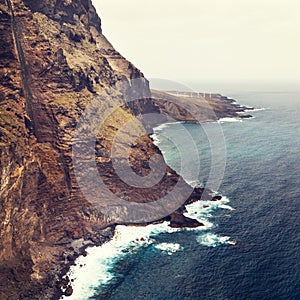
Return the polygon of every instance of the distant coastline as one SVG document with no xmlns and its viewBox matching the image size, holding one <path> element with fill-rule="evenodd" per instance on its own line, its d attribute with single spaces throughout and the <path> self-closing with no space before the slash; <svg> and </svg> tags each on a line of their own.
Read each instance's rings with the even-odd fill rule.
<svg viewBox="0 0 300 300">
<path fill-rule="evenodd" d="M 151 90 L 153 100 L 154 104 L 158 106 L 161 114 L 166 116 L 166 118 L 170 117 L 177 121 L 196 122 L 204 123 L 217 121 L 222 118 L 238 118 L 240 119 L 253 117 L 247 112 L 254 109 L 253 107 L 249 107 L 238 104 L 236 100 L 217 93 L 184 92 L 175 90 L 169 91 L 165 91 Z"/>
</svg>

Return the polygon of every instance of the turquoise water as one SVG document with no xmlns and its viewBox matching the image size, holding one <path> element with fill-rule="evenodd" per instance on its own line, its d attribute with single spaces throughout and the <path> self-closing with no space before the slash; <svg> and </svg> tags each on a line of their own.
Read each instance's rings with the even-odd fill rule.
<svg viewBox="0 0 300 300">
<path fill-rule="evenodd" d="M 259 92 L 255 91 L 228 94 L 243 104 L 268 108 L 265 110 L 253 112 L 255 118 L 238 122 L 226 122 L 221 124 L 226 144 L 226 167 L 222 183 L 218 191 L 230 199 L 230 203 L 225 204 L 221 207 L 210 208 L 204 218 L 212 225 L 203 231 L 164 232 L 153 235 L 153 240 L 111 262 L 112 279 L 106 285 L 100 284 L 90 299 L 205 299 L 213 300 L 223 299 L 251 299 L 255 300 L 300 299 L 300 163 L 299 159 L 300 139 L 300 92 Z M 209 137 L 217 127 L 213 124 L 206 124 L 202 127 L 185 123 L 185 128 L 190 132 L 199 151 L 201 171 L 197 179 L 204 185 L 207 180 L 211 161 Z M 170 140 L 181 141 L 180 123 L 165 127 L 156 133 L 160 141 L 159 146 L 163 151 L 167 161 L 175 169 L 180 170 L 180 155 Z M 176 251 L 169 253 L 162 246 L 177 245 Z M 182 154 L 192 158 L 189 163 L 193 164 L 192 153 L 188 152 Z M 194 174 L 187 174 L 188 180 L 195 180 Z"/>
</svg>

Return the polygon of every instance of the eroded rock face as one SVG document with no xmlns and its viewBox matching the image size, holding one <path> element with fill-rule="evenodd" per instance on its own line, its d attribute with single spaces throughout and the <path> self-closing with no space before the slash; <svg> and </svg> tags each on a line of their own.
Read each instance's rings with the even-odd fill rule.
<svg viewBox="0 0 300 300">
<path fill-rule="evenodd" d="M 146 188 L 130 186 L 120 179 L 114 168 L 110 155 L 115 137 L 123 126 L 146 113 L 157 113 L 180 120 L 195 121 L 189 111 L 198 111 L 196 116 L 204 121 L 212 121 L 221 116 L 237 116 L 238 109 L 227 103 L 222 106 L 218 95 L 213 104 L 217 115 L 208 115 L 206 105 L 198 101 L 196 105 L 181 97 L 174 97 L 155 91 L 152 98 L 148 82 L 140 71 L 118 53 L 102 34 L 100 20 L 90 0 L 0 0 L 0 299 L 59 299 L 62 286 L 68 295 L 73 291 L 67 280 L 60 280 L 69 265 L 89 245 L 100 245 L 112 237 L 115 224 L 122 222 L 118 215 L 126 213 L 126 209 L 117 208 L 115 214 L 105 215 L 101 207 L 96 206 L 83 195 L 83 191 L 78 184 L 78 178 L 88 178 L 89 168 L 83 167 L 75 177 L 72 153 L 72 142 L 80 117 L 96 98 L 100 99 L 95 110 L 102 118 L 111 107 L 117 107 L 103 122 L 94 142 L 94 152 L 85 151 L 83 142 L 79 165 L 91 160 L 96 161 L 97 171 L 108 190 L 101 190 L 94 197 L 105 204 L 111 202 L 111 195 L 137 205 L 153 202 L 172 192 L 176 183 L 183 181 L 172 169 L 166 167 L 164 177 L 156 184 Z M 116 152 L 117 162 L 122 167 L 129 160 L 131 169 L 140 176 L 147 176 L 151 171 L 149 163 L 150 158 L 160 153 L 147 134 L 137 136 L 133 124 L 129 129 L 120 133 L 121 145 L 131 144 L 129 158 L 124 145 Z M 201 223 L 183 216 L 184 208 L 179 205 L 172 209 L 166 206 L 157 207 L 158 212 L 166 211 L 165 217 L 176 227 L 201 227 Z M 180 199 L 180 193 L 175 193 L 172 199 L 175 203 L 196 201 L 204 192 L 200 189 L 193 190 L 183 182 L 180 189 L 190 189 L 191 196 L 187 199 Z M 152 126 L 157 125 L 153 118 L 150 122 L 139 122 L 137 127 L 151 131 Z M 98 183 L 89 179 L 85 184 L 85 190 L 95 191 Z M 84 137 L 87 129 L 83 126 L 81 133 Z M 127 98 L 135 101 L 125 103 Z"/>
<path fill-rule="evenodd" d="M 125 122 L 146 111 L 157 111 L 158 107 L 149 100 L 151 96 L 147 81 L 141 72 L 119 54 L 101 33 L 101 23 L 90 0 L 61 0 L 57 1 L 25 0 L 0 0 L 0 7 L 0 149 L 0 299 L 56 299 L 60 292 L 59 275 L 82 249 L 88 245 L 100 245 L 113 235 L 113 220 L 102 214 L 100 210 L 91 205 L 82 194 L 77 184 L 72 165 L 72 138 L 78 119 L 92 99 L 99 94 L 105 94 L 106 98 L 99 109 L 104 111 L 112 105 L 119 104 L 118 110 L 104 126 L 97 136 L 96 148 L 97 166 L 103 179 L 112 192 L 121 197 L 124 196 L 124 183 L 117 178 L 113 170 L 109 156 L 114 135 Z M 146 134 L 136 141 L 130 157 L 131 166 L 139 175 L 146 175 L 149 171 L 149 158 L 159 151 Z M 168 167 L 167 173 L 158 186 L 145 190 L 132 188 L 126 195 L 126 201 L 148 202 L 167 193 L 178 180 L 179 176 Z M 145 99 L 133 105 L 122 105 L 124 101 L 124 89 L 138 99 Z M 104 194 L 100 196 L 109 201 L 109 195 Z M 122 81 L 122 88 L 117 84 Z M 121 151 L 120 158 L 125 158 Z M 139 78 L 138 84 L 133 80 Z"/>
</svg>

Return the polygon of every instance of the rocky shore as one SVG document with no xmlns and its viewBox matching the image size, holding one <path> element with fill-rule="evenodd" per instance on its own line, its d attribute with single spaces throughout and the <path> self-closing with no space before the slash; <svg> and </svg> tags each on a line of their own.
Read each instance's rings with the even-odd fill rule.
<svg viewBox="0 0 300 300">
<path fill-rule="evenodd" d="M 197 122 L 201 123 L 210 122 L 214 122 L 222 118 L 249 118 L 253 116 L 245 112 L 254 108 L 240 105 L 234 100 L 220 94 L 208 94 L 184 92 L 172 91 L 165 92 L 154 90 L 152 90 L 152 97 L 154 102 L 159 108 L 161 114 L 174 119 L 177 121 L 190 122 Z"/>
<path fill-rule="evenodd" d="M 208 115 L 199 98 L 194 104 L 188 99 L 150 90 L 148 82 L 140 71 L 117 52 L 102 33 L 100 20 L 90 0 L 0 0 L 0 195 L 0 300 L 31 299 L 59 299 L 63 287 L 66 294 L 71 294 L 71 287 L 62 277 L 77 257 L 85 253 L 86 246 L 100 245 L 112 238 L 117 219 L 107 217 L 97 208 L 87 201 L 78 185 L 72 163 L 72 138 L 80 116 L 95 97 L 102 94 L 102 101 L 98 111 L 103 112 L 117 104 L 117 109 L 102 126 L 95 144 L 97 168 L 102 179 L 109 188 L 110 193 L 104 192 L 97 196 L 109 204 L 111 193 L 130 202 L 145 203 L 155 200 L 170 192 L 181 177 L 168 166 L 165 176 L 155 187 L 144 189 L 129 187 L 118 177 L 112 166 L 109 154 L 115 135 L 125 123 L 144 113 L 154 112 L 173 117 L 181 121 L 194 121 L 189 111 L 196 112 L 197 117 L 205 121 L 223 117 L 238 117 L 243 109 L 217 95 L 212 103 L 216 116 Z M 141 177 L 149 173 L 149 159 L 160 152 L 147 134 L 137 139 L 130 155 L 131 168 Z M 167 217 L 173 226 L 201 226 L 194 220 L 183 218 L 181 208 Z M 124 104 L 124 95 L 129 93 L 142 100 L 130 105 Z M 197 199 L 202 194 L 202 189 L 195 189 L 189 201 Z M 124 143 L 133 139 L 134 133 L 121 136 Z M 122 151 L 118 154 L 121 161 L 128 158 Z M 95 182 L 87 182 L 87 188 L 93 189 Z M 84 154 L 80 159 L 84 162 L 90 158 Z M 78 175 L 84 178 L 88 169 Z"/>
</svg>

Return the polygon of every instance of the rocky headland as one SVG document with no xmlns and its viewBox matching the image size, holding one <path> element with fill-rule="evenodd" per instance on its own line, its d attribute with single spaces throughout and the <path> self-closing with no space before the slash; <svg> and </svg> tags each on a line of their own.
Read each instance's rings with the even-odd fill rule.
<svg viewBox="0 0 300 300">
<path fill-rule="evenodd" d="M 102 179 L 113 193 L 120 198 L 139 203 L 150 202 L 168 193 L 180 179 L 179 175 L 168 166 L 165 176 L 156 186 L 143 189 L 129 186 L 119 179 L 113 168 L 109 153 L 116 132 L 127 122 L 144 113 L 155 112 L 180 121 L 195 122 L 195 116 L 202 121 L 213 121 L 223 117 L 240 117 L 244 109 L 220 95 L 215 95 L 209 103 L 213 109 L 207 107 L 207 103 L 198 97 L 173 96 L 169 93 L 150 91 L 148 82 L 140 71 L 117 52 L 102 33 L 100 20 L 90 0 L 0 0 L 0 286 L 0 300 L 27 299 L 59 299 L 63 285 L 67 294 L 72 293 L 69 283 L 61 279 L 77 256 L 83 254 L 85 247 L 102 244 L 113 236 L 116 220 L 105 215 L 84 197 L 75 178 L 72 162 L 72 137 L 80 116 L 94 97 L 100 94 L 104 97 L 99 108 L 102 112 L 115 105 L 119 106 L 99 131 L 95 145 L 97 168 Z M 141 177 L 149 173 L 149 159 L 160 151 L 153 143 L 148 134 L 136 139 L 130 155 L 131 168 Z M 165 218 L 171 222 L 171 226 L 201 226 L 198 222 L 183 216 L 183 206 Z M 203 190 L 198 188 L 193 190 L 186 204 L 202 197 Z M 123 102 L 125 94 L 133 94 L 139 102 L 127 104 Z M 110 193 L 103 192 L 98 196 L 104 201 L 110 202 Z M 129 132 L 120 137 L 125 141 L 135 138 Z M 119 154 L 120 161 L 128 158 L 121 150 Z M 208 115 L 208 111 L 214 111 L 216 115 Z M 86 183 L 92 188 L 94 183 Z M 208 193 L 205 198 L 212 198 Z M 82 157 L 83 162 L 88 157 Z"/>
</svg>

